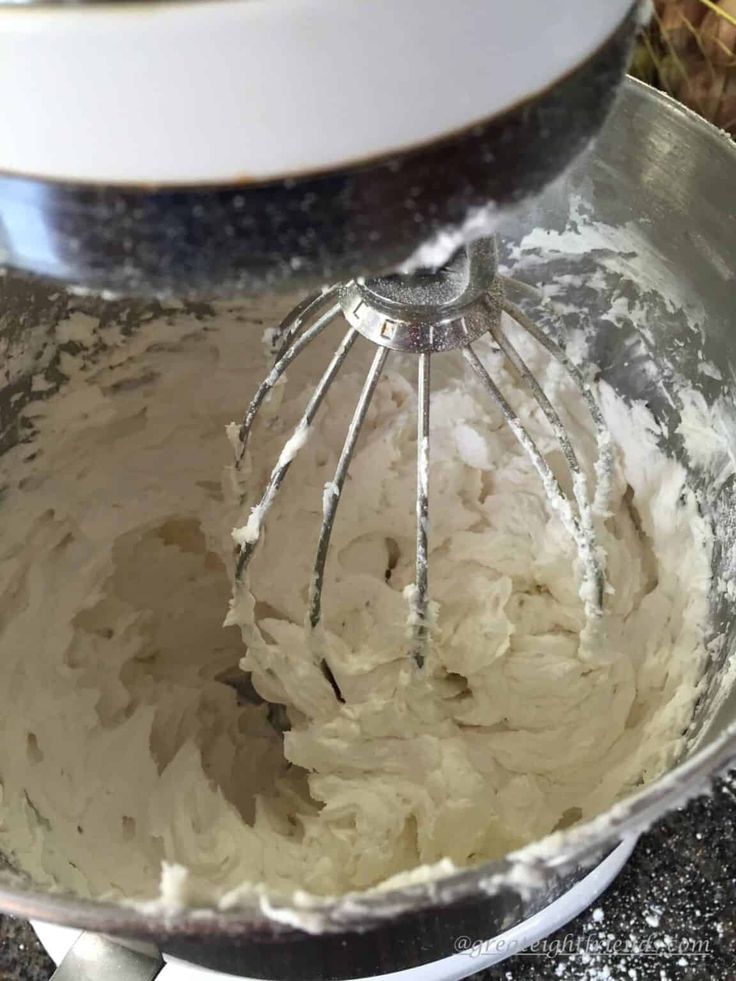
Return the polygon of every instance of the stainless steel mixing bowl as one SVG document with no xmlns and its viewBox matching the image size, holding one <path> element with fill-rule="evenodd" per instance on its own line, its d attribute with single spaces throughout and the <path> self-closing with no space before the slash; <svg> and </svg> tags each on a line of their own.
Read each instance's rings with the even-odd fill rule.
<svg viewBox="0 0 736 981">
<path fill-rule="evenodd" d="M 710 403 L 721 396 L 736 401 L 736 347 L 734 343 L 736 227 L 736 149 L 728 138 L 676 103 L 638 83 L 629 80 L 596 149 L 544 195 L 534 209 L 506 221 L 503 230 L 505 255 L 530 282 L 557 283 L 565 303 L 587 313 L 567 315 L 572 327 L 584 319 L 594 323 L 593 355 L 604 377 L 629 398 L 645 399 L 660 421 L 668 447 L 688 464 L 676 427 L 680 416 L 676 383 L 683 378 Z M 594 820 L 567 829 L 508 858 L 445 877 L 435 884 L 354 897 L 349 904 L 325 901 L 315 911 L 314 934 L 288 926 L 290 910 L 282 905 L 268 915 L 259 907 L 207 915 L 186 910 L 174 916 L 145 915 L 129 907 L 40 891 L 9 868 L 0 874 L 0 907 L 10 913 L 152 942 L 186 960 L 238 975 L 306 981 L 385 973 L 428 962 L 450 953 L 455 936 L 491 937 L 543 907 L 626 835 L 641 830 L 669 808 L 706 788 L 713 776 L 736 759 L 736 733 L 722 698 L 736 630 L 727 594 L 713 586 L 712 597 L 714 647 L 707 683 L 688 736 L 690 751 L 673 771 Z M 138 320 L 162 309 L 75 298 L 48 286 L 9 276 L 0 282 L 3 315 L 0 336 L 6 349 L 5 378 L 0 405 L 1 450 L 30 437 L 21 421 L 25 406 L 39 395 L 32 390 L 33 366 L 56 355 L 54 325 L 74 307 L 133 331 Z M 736 484 L 729 467 L 718 476 L 692 466 L 692 483 L 700 490 L 703 509 L 718 528 L 713 581 L 734 576 Z M 615 296 L 629 299 L 628 307 L 611 307 Z M 723 436 L 726 456 L 733 448 L 727 431 Z M 537 225 L 547 234 L 523 238 Z M 200 308 L 203 325 L 211 314 Z M 701 368 L 709 361 L 719 370 Z"/>
</svg>

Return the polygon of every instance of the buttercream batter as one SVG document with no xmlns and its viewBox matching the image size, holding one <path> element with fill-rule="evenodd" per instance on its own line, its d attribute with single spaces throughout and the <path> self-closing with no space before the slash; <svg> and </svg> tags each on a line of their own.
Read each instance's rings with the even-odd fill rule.
<svg viewBox="0 0 736 981">
<path fill-rule="evenodd" d="M 232 527 L 242 527 L 301 411 L 326 347 L 307 356 L 266 404 L 242 478 L 234 474 L 224 427 L 239 417 L 268 364 L 255 323 L 264 312 L 245 308 L 202 326 L 186 312 L 142 327 L 130 337 L 77 316 L 58 327 L 66 386 L 25 413 L 34 435 L 3 457 L 4 497 L 0 560 L 0 849 L 41 887 L 65 887 L 84 895 L 150 899 L 162 892 L 170 902 L 237 904 L 257 882 L 276 890 L 332 894 L 369 887 L 424 863 L 475 864 L 596 813 L 673 763 L 693 710 L 703 665 L 711 534 L 688 489 L 684 469 L 659 449 L 656 423 L 643 405 L 628 407 L 604 384 L 597 393 L 618 452 L 610 516 L 598 518 L 609 583 L 604 641 L 585 657 L 578 640 L 584 621 L 576 550 L 528 460 L 477 383 L 451 354 L 433 359 L 430 591 L 437 604 L 431 651 L 421 672 L 408 656 L 406 588 L 413 580 L 414 538 L 416 363 L 395 357 L 378 388 L 341 500 L 325 579 L 322 632 L 308 642 L 302 627 L 323 500 L 364 373 L 357 353 L 329 397 L 266 522 L 245 588 L 236 589 L 224 630 L 233 566 Z M 595 446 L 587 413 L 561 373 L 530 345 L 523 351 L 558 407 L 592 479 Z M 494 352 L 480 347 L 483 359 L 563 481 L 563 459 L 534 404 Z M 319 666 L 324 657 L 344 702 Z"/>
</svg>

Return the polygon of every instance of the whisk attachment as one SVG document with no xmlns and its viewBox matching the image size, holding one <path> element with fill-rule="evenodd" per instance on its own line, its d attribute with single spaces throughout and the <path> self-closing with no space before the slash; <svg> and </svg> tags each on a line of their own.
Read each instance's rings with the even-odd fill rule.
<svg viewBox="0 0 736 981">
<path fill-rule="evenodd" d="M 294 431 L 280 453 L 264 492 L 245 525 L 232 533 L 239 548 L 235 580 L 242 581 L 262 533 L 263 524 L 296 454 L 306 441 L 320 406 L 360 334 L 377 347 L 350 422 L 332 480 L 324 486 L 322 516 L 308 596 L 306 627 L 313 632 L 321 623 L 326 562 L 337 512 L 355 448 L 377 386 L 392 351 L 416 353 L 418 360 L 417 405 L 416 550 L 414 583 L 406 590 L 409 604 L 410 654 L 419 667 L 425 662 L 431 633 L 431 607 L 429 589 L 429 496 L 431 369 L 432 355 L 459 350 L 539 474 L 548 499 L 576 544 L 582 572 L 580 593 L 589 623 L 601 620 L 606 586 L 603 549 L 599 545 L 594 516 L 605 513 L 613 461 L 612 443 L 601 412 L 582 373 L 556 341 L 506 297 L 504 286 L 532 289 L 498 275 L 495 246 L 490 239 L 471 244 L 443 269 L 350 282 L 307 298 L 289 315 L 275 333 L 279 345 L 273 367 L 253 398 L 237 431 L 235 468 L 242 466 L 254 421 L 267 396 L 295 359 L 330 325 L 342 318 L 349 326 L 316 387 Z M 587 478 L 563 421 L 501 323 L 504 312 L 560 364 L 578 390 L 592 418 L 598 446 L 595 495 L 588 493 Z M 569 473 L 572 495 L 564 489 L 531 435 L 478 356 L 473 342 L 488 335 L 536 402 L 558 444 Z M 339 697 L 339 690 L 325 667 Z"/>
</svg>

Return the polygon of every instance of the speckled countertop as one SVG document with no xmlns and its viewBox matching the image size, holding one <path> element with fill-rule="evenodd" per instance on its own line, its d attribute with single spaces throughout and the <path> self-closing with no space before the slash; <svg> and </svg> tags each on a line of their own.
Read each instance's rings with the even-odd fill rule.
<svg viewBox="0 0 736 981">
<path fill-rule="evenodd" d="M 716 784 L 712 794 L 692 801 L 687 807 L 672 813 L 642 837 L 627 866 L 597 904 L 547 941 L 547 954 L 523 955 L 507 960 L 494 969 L 475 975 L 476 981 L 656 981 L 733 981 L 736 977 L 736 771 Z M 0 981 L 48 981 L 53 969 L 28 924 L 0 916 Z"/>
</svg>

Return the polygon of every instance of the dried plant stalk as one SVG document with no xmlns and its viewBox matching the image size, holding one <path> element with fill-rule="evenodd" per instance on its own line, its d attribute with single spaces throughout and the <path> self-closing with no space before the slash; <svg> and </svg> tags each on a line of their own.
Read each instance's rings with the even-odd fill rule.
<svg viewBox="0 0 736 981">
<path fill-rule="evenodd" d="M 736 0 L 655 0 L 655 13 L 650 26 L 642 35 L 631 67 L 632 73 L 650 83 L 658 86 L 714 123 L 736 135 Z"/>
</svg>

